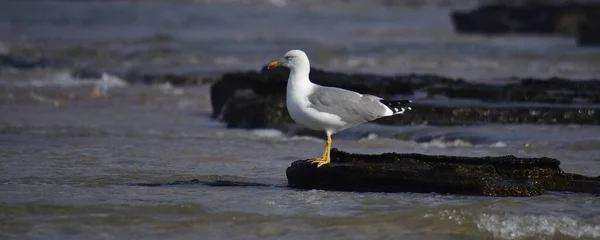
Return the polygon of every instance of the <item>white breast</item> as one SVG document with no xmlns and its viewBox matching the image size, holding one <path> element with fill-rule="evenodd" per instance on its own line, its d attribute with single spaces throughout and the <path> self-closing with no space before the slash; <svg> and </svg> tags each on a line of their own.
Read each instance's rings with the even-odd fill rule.
<svg viewBox="0 0 600 240">
<path fill-rule="evenodd" d="M 314 130 L 321 130 L 325 131 L 330 135 L 338 132 L 349 125 L 342 121 L 340 117 L 335 115 L 323 112 L 320 112 L 310 107 L 310 103 L 308 100 L 308 95 L 311 94 L 314 84 L 306 84 L 302 86 L 295 86 L 288 83 L 288 86 L 286 98 L 287 109 L 292 119 L 297 123 Z"/>
</svg>

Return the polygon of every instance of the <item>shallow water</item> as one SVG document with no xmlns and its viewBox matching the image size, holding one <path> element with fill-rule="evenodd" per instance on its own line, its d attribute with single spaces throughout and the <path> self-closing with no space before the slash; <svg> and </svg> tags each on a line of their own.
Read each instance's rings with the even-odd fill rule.
<svg viewBox="0 0 600 240">
<path fill-rule="evenodd" d="M 384 238 L 433 239 L 548 237 L 600 238 L 599 199 L 594 195 L 553 193 L 531 198 L 497 198 L 405 193 L 354 193 L 292 190 L 286 187 L 285 169 L 293 160 L 317 156 L 325 143 L 319 138 L 286 135 L 274 130 L 244 130 L 228 129 L 209 118 L 208 86 L 188 87 L 178 90 L 144 86 L 133 86 L 111 89 L 106 97 L 88 98 L 91 86 L 60 88 L 13 88 L 13 94 L 23 99 L 5 102 L 0 107 L 3 117 L 0 123 L 0 149 L 2 164 L 0 171 L 0 212 L 4 219 L 1 232 L 4 237 L 59 238 L 194 238 L 200 236 L 212 238 L 285 238 L 330 237 L 336 239 Z M 334 147 L 354 152 L 377 153 L 390 151 L 472 156 L 505 155 L 554 157 L 561 160 L 564 170 L 596 176 L 600 169 L 598 164 L 600 127 L 581 126 L 489 125 L 463 127 L 438 127 L 428 126 L 394 127 L 366 125 L 334 136 Z M 187 184 L 149 187 L 134 185 L 140 183 L 167 183 L 192 179 L 208 182 L 217 180 L 253 183 L 257 186 L 212 186 L 201 184 Z M 58 104 L 28 99 L 29 92 L 40 96 L 71 95 Z"/>
<path fill-rule="evenodd" d="M 272 129 L 243 130 L 225 128 L 224 124 L 210 119 L 209 86 L 174 87 L 167 85 L 129 85 L 116 77 L 107 75 L 102 79 L 74 79 L 66 73 L 73 62 L 60 67 L 30 70 L 0 69 L 0 238 L 13 239 L 198 239 L 493 239 L 600 239 L 600 199 L 594 195 L 550 192 L 542 196 L 526 198 L 501 198 L 409 193 L 355 193 L 288 189 L 284 170 L 295 160 L 319 156 L 324 145 L 323 139 L 304 136 L 289 136 Z M 208 76 L 230 69 L 256 69 L 294 45 L 314 52 L 316 65 L 329 69 L 381 73 L 426 72 L 465 77 L 479 82 L 514 75 L 589 77 L 597 76 L 596 50 L 575 48 L 574 41 L 558 38 L 526 37 L 492 38 L 454 35 L 446 19 L 448 10 L 465 6 L 432 2 L 428 5 L 398 4 L 394 5 L 333 2 L 333 6 L 285 1 L 252 1 L 248 4 L 232 1 L 213 5 L 202 1 L 98 2 L 44 1 L 40 2 L 3 1 L 0 5 L 0 35 L 11 48 L 37 48 L 48 56 L 115 71 L 134 69 L 152 71 L 192 69 Z M 487 124 L 472 126 L 415 126 L 399 127 L 365 124 L 334 136 L 334 147 L 347 151 L 365 153 L 400 152 L 472 156 L 514 155 L 524 157 L 550 157 L 559 159 L 565 171 L 598 177 L 600 170 L 600 126 L 504 125 Z M 86 56 L 71 49 L 94 45 L 108 55 Z M 213 181 L 242 182 L 251 186 L 209 185 Z M 165 47 L 170 49 L 153 58 L 149 52 Z M 170 185 L 163 184 L 198 179 L 197 183 Z M 297 28 L 299 32 L 282 31 L 291 27 Z M 170 36 L 154 38 L 156 32 Z M 19 14 L 34 9 L 36 14 Z M 196 56 L 197 61 L 180 60 Z M 313 32 L 323 33 L 316 36 L 307 36 Z M 290 8 L 300 4 L 300 11 Z"/>
</svg>

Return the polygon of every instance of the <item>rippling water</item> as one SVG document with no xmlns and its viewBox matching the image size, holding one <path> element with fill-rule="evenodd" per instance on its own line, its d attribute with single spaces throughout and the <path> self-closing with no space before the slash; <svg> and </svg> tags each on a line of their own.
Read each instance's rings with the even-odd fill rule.
<svg viewBox="0 0 600 240">
<path fill-rule="evenodd" d="M 315 1 L 228 1 L 217 4 L 201 1 L 110 1 L 104 2 L 50 1 L 2 1 L 0 5 L 0 41 L 10 49 L 40 51 L 47 57 L 62 60 L 58 67 L 30 70 L 0 69 L 0 238 L 15 239 L 37 238 L 42 239 L 314 239 L 551 239 L 600 239 L 600 201 L 597 195 L 554 193 L 529 198 L 501 198 L 409 193 L 358 193 L 294 190 L 286 187 L 285 168 L 294 160 L 319 156 L 324 144 L 322 139 L 303 136 L 292 136 L 270 129 L 245 130 L 225 128 L 224 124 L 210 119 L 209 86 L 129 85 L 111 74 L 97 79 L 74 79 L 66 72 L 73 66 L 89 66 L 115 72 L 133 69 L 143 71 L 196 71 L 211 77 L 224 70 L 257 69 L 293 46 L 305 49 L 314 55 L 316 65 L 328 69 L 381 73 L 424 72 L 458 76 L 480 81 L 509 76 L 559 76 L 588 78 L 598 75 L 598 50 L 576 48 L 572 40 L 549 37 L 510 37 L 492 38 L 453 35 L 446 14 L 451 9 L 471 6 L 441 1 L 392 3 L 334 2 L 324 6 Z M 395 127 L 366 124 L 334 136 L 334 147 L 348 151 L 365 153 L 398 152 L 474 156 L 508 155 L 558 158 L 566 171 L 595 176 L 600 172 L 600 127 L 535 125 L 419 126 Z M 215 181 L 240 182 L 247 186 L 208 184 Z M 163 185 L 181 180 L 188 184 Z"/>
</svg>

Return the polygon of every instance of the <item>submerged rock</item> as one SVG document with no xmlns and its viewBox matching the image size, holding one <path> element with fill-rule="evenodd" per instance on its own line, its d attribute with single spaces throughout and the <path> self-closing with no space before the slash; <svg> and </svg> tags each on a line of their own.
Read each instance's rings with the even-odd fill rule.
<svg viewBox="0 0 600 240">
<path fill-rule="evenodd" d="M 564 172 L 560 169 L 558 160 L 549 158 L 520 158 L 512 156 L 488 157 L 435 156 L 419 154 L 384 153 L 379 155 L 353 154 L 331 149 L 331 164 L 318 168 L 304 160 L 295 161 L 286 171 L 289 186 L 294 188 L 368 192 L 410 192 L 476 195 L 483 196 L 533 196 L 542 194 L 548 191 L 560 191 L 594 193 L 600 193 L 600 178 L 593 178 Z"/>
</svg>

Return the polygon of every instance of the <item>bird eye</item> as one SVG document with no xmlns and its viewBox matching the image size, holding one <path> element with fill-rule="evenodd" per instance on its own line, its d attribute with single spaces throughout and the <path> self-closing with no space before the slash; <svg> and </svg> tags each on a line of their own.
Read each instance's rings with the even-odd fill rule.
<svg viewBox="0 0 600 240">
<path fill-rule="evenodd" d="M 289 60 L 293 57 L 291 56 L 286 56 L 284 58 L 287 60 Z"/>
</svg>

